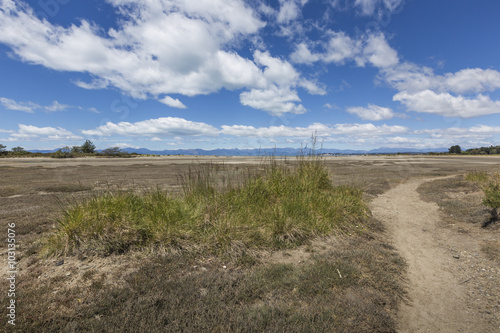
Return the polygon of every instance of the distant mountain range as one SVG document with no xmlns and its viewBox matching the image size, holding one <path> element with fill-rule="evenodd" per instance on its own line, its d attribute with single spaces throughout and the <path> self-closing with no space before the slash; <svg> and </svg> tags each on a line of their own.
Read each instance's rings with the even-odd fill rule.
<svg viewBox="0 0 500 333">
<path fill-rule="evenodd" d="M 130 153 L 157 155 L 197 155 L 220 156 L 261 156 L 265 155 L 288 156 L 296 156 L 301 150 L 297 148 L 272 148 L 250 149 L 216 149 L 212 150 L 196 149 L 160 150 L 151 150 L 144 148 L 124 148 L 123 151 Z M 347 150 L 322 148 L 324 149 L 317 149 L 318 154 L 352 155 L 367 154 L 390 154 L 403 153 L 418 154 L 448 152 L 448 148 L 423 149 L 405 148 L 381 148 L 370 150 Z M 37 153 L 52 153 L 57 151 L 57 149 L 52 150 L 30 150 L 30 152 Z"/>
</svg>

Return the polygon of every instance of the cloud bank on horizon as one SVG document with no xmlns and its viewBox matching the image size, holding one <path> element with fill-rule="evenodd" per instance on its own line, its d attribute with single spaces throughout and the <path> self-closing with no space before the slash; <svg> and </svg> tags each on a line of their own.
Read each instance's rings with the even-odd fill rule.
<svg viewBox="0 0 500 333">
<path fill-rule="evenodd" d="M 329 148 L 369 148 L 388 147 L 433 148 L 459 144 L 468 147 L 496 144 L 500 135 L 500 76 L 498 60 L 500 53 L 499 24 L 500 5 L 485 0 L 467 4 L 452 1 L 356 0 L 317 1 L 313 0 L 246 1 L 240 0 L 116 0 L 79 2 L 46 0 L 31 5 L 24 1 L 0 0 L 0 89 L 0 142 L 38 149 L 78 144 L 87 137 L 103 148 L 110 146 L 160 148 L 250 148 L 298 145 L 314 134 Z"/>
</svg>

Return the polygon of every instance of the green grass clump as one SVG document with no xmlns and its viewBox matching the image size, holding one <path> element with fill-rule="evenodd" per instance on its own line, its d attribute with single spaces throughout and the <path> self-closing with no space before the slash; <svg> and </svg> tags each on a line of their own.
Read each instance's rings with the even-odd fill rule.
<svg viewBox="0 0 500 333">
<path fill-rule="evenodd" d="M 71 253 L 76 250 L 94 252 L 102 254 L 124 252 L 132 247 L 146 248 L 157 247 L 180 250 L 191 249 L 209 249 L 211 253 L 240 257 L 249 250 L 289 248 L 302 244 L 313 236 L 325 235 L 350 229 L 354 224 L 360 224 L 368 211 L 362 199 L 362 190 L 348 186 L 334 186 L 330 181 L 327 169 L 320 158 L 313 156 L 302 156 L 294 167 L 287 166 L 285 162 L 278 162 L 273 158 L 263 164 L 263 171 L 256 175 L 247 175 L 245 179 L 232 182 L 230 177 L 219 172 L 220 165 L 207 164 L 183 176 L 184 188 L 182 195 L 175 196 L 159 189 L 140 194 L 129 192 L 106 193 L 72 205 L 65 210 L 56 233 L 49 242 L 48 249 L 51 254 Z"/>
<path fill-rule="evenodd" d="M 465 180 L 480 183 L 485 183 L 489 181 L 489 177 L 487 172 L 483 171 L 471 171 L 465 175 Z"/>
</svg>

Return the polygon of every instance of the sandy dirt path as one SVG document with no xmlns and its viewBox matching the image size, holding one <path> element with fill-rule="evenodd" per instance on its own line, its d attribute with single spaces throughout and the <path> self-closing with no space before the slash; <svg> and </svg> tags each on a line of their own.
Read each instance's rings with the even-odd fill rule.
<svg viewBox="0 0 500 333">
<path fill-rule="evenodd" d="M 408 291 L 409 301 L 402 305 L 399 315 L 399 332 L 474 332 L 474 316 L 469 313 L 465 306 L 466 293 L 459 281 L 449 269 L 449 262 L 453 260 L 439 244 L 439 207 L 435 204 L 422 201 L 416 189 L 423 183 L 434 179 L 413 179 L 390 190 L 372 201 L 372 210 L 375 217 L 383 222 L 392 238 L 393 244 L 396 248 L 407 261 L 408 265 Z"/>
</svg>

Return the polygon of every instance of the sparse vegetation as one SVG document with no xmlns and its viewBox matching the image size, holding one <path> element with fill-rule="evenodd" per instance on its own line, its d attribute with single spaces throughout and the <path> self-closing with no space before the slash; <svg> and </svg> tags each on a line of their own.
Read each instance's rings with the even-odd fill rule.
<svg viewBox="0 0 500 333">
<path fill-rule="evenodd" d="M 475 171 L 465 176 L 458 176 L 454 178 L 436 180 L 431 182 L 427 182 L 419 187 L 418 191 L 424 200 L 428 201 L 435 202 L 440 206 L 442 213 L 442 220 L 447 223 L 452 224 L 459 222 L 482 225 L 490 219 L 490 212 L 482 203 L 482 197 L 480 188 L 470 181 L 471 178 L 477 179 L 483 177 L 483 173 Z M 463 199 L 467 196 L 467 200 Z"/>
<path fill-rule="evenodd" d="M 482 184 L 483 184 L 489 181 L 488 173 L 484 171 L 471 171 L 465 175 L 465 179 L 468 181 L 475 182 Z"/>
<path fill-rule="evenodd" d="M 167 255 L 141 265 L 136 272 L 126 276 L 122 286 L 110 286 L 106 279 L 92 271 L 84 272 L 79 288 L 63 290 L 52 296 L 52 300 L 38 297 L 38 309 L 21 309 L 32 320 L 19 323 L 27 331 L 45 332 L 74 330 L 79 331 L 112 332 L 120 331 L 149 332 L 158 330 L 164 332 L 356 332 L 395 332 L 394 314 L 404 293 L 401 283 L 394 277 L 402 273 L 405 267 L 400 258 L 391 250 L 374 241 L 359 237 L 353 237 L 341 245 L 321 254 L 315 255 L 307 262 L 296 264 L 273 263 L 246 268 L 222 268 L 223 262 L 214 260 L 202 265 L 186 255 Z M 43 289 L 43 295 L 52 294 L 41 284 L 38 290 L 22 289 L 22 299 L 31 299 Z M 64 282 L 54 280 L 50 285 L 60 285 Z"/>
</svg>

